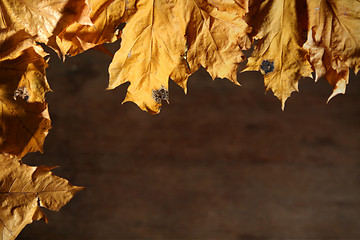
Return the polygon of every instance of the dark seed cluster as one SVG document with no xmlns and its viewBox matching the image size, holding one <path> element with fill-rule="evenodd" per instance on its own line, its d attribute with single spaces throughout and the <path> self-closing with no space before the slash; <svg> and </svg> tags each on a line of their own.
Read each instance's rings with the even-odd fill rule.
<svg viewBox="0 0 360 240">
<path fill-rule="evenodd" d="M 164 100 L 168 102 L 169 100 L 169 92 L 166 88 L 162 86 L 160 89 L 156 89 L 152 91 L 152 96 L 156 103 L 160 103 Z"/>
<path fill-rule="evenodd" d="M 269 60 L 264 60 L 261 65 L 260 67 L 262 71 L 263 70 L 265 73 L 266 74 L 272 72 L 274 69 L 274 62 L 270 62 Z"/>
<path fill-rule="evenodd" d="M 22 98 L 23 100 L 28 101 L 29 99 L 29 94 L 26 88 L 27 87 L 19 87 L 19 88 L 15 90 L 14 94 L 14 98 L 16 101 L 18 97 Z"/>
</svg>

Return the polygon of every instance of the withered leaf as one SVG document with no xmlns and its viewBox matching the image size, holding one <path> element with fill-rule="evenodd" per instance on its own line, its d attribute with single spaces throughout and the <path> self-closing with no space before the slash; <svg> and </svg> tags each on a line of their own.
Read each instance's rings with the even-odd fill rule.
<svg viewBox="0 0 360 240">
<path fill-rule="evenodd" d="M 28 152 L 38 151 L 42 151 L 44 140 L 51 126 L 47 106 L 45 102 L 45 93 L 50 90 L 45 74 L 46 62 L 43 58 L 46 54 L 41 47 L 37 46 L 32 38 L 23 31 L 15 33 L 3 28 L 0 32 L 0 51 L 5 44 L 8 54 L 7 57 L 1 57 L 0 64 L 0 109 L 1 113 L 0 124 L 1 128 L 0 135 L 0 152 L 23 156 Z M 9 56 L 15 57 L 12 60 Z"/>
<path fill-rule="evenodd" d="M 236 75 L 238 66 L 245 58 L 241 50 L 250 49 L 251 42 L 247 34 L 250 30 L 247 24 L 243 19 L 248 10 L 247 2 L 245 0 L 241 5 L 234 1 L 211 1 L 193 0 L 191 1 L 183 1 L 184 5 L 184 10 L 183 14 L 186 20 L 187 27 L 186 32 L 188 45 L 187 60 L 193 74 L 201 65 L 208 71 L 213 79 L 218 78 L 227 78 L 236 84 L 238 84 Z"/>
<path fill-rule="evenodd" d="M 181 22 L 177 16 L 178 6 L 175 1 L 157 0 L 149 1 L 139 0 L 136 5 L 137 9 L 136 13 L 130 17 L 124 29 L 123 29 L 121 46 L 120 50 L 116 52 L 113 60 L 109 67 L 110 79 L 108 88 L 112 89 L 126 82 L 131 82 L 124 102 L 129 101 L 135 102 L 142 109 L 154 113 L 158 113 L 161 103 L 155 96 L 162 88 L 166 93 L 168 90 L 168 81 L 170 76 L 180 85 L 185 87 L 188 76 L 186 62 L 184 58 L 186 44 L 184 23 Z"/>
<path fill-rule="evenodd" d="M 90 0 L 89 4 L 91 8 L 90 18 L 94 25 L 85 25 L 75 22 L 69 26 L 61 33 L 56 38 L 56 43 L 62 55 L 69 55 L 73 56 L 101 44 L 113 42 L 119 38 L 120 34 L 116 30 L 119 25 L 126 20 L 126 16 L 125 11 L 134 11 L 135 4 L 135 0 L 128 1 L 120 0 Z"/>
<path fill-rule="evenodd" d="M 316 74 L 316 80 L 324 75 L 327 80 L 334 88 L 333 92 L 329 99 L 340 93 L 345 93 L 346 86 L 349 76 L 349 67 L 353 69 L 357 73 L 360 68 L 360 33 L 359 29 L 360 9 L 360 2 L 355 0 L 338 1 L 330 0 L 326 1 L 317 0 L 313 1 L 307 1 L 309 16 L 309 24 L 308 39 L 304 46 L 304 48 L 309 50 L 310 56 L 310 61 Z"/>
<path fill-rule="evenodd" d="M 12 27 L 18 31 L 23 29 L 31 35 L 33 36 L 37 36 L 36 40 L 40 42 L 47 43 L 50 36 L 59 34 L 61 31 L 73 22 L 77 21 L 83 24 L 91 24 L 91 21 L 88 15 L 89 13 L 89 9 L 86 0 L 22 0 L 23 1 L 15 0 L 2 0 L 0 3 L 0 28 Z"/>
<path fill-rule="evenodd" d="M 40 207 L 44 207 L 54 211 L 57 211 L 71 200 L 76 192 L 80 191 L 82 187 L 73 186 L 65 179 L 56 176 L 50 171 L 52 167 L 32 167 L 21 163 L 20 159 L 9 155 L 0 154 L 0 240 L 11 240 L 15 238 L 25 226 L 35 220 L 43 219 L 47 221 L 46 217 Z"/>
<path fill-rule="evenodd" d="M 34 39 L 36 38 L 27 33 L 23 30 L 17 31 L 13 28 L 8 28 L 0 29 L 0 61 L 3 61 L 17 58 L 18 57 L 22 54 L 22 51 L 33 46 L 34 46 Z"/>
<path fill-rule="evenodd" d="M 301 28 L 302 20 L 296 9 L 303 9 L 306 2 L 289 0 L 276 0 L 272 1 L 268 0 L 261 3 L 258 14 L 252 19 L 251 24 L 257 33 L 255 39 L 259 40 L 255 46 L 254 51 L 248 62 L 246 69 L 243 71 L 261 71 L 264 76 L 266 90 L 271 89 L 277 97 L 281 100 L 283 110 L 284 108 L 286 99 L 290 96 L 293 91 L 298 91 L 298 81 L 301 76 L 307 77 L 311 77 L 311 68 L 306 58 L 307 51 L 302 48 L 302 33 Z"/>
<path fill-rule="evenodd" d="M 158 114 L 161 104 L 161 100 L 168 100 L 168 83 L 169 77 L 186 91 L 187 80 L 190 74 L 194 72 L 201 66 L 207 69 L 213 78 L 220 77 L 226 77 L 236 83 L 236 72 L 238 64 L 244 59 L 241 50 L 250 46 L 250 42 L 246 35 L 248 31 L 247 25 L 242 19 L 247 10 L 247 4 L 240 5 L 236 2 L 230 1 L 224 5 L 219 1 L 187 0 L 171 1 L 153 0 L 155 1 L 138 1 L 137 6 L 137 12 L 130 17 L 123 31 L 121 48 L 115 55 L 109 69 L 110 76 L 109 89 L 113 89 L 123 83 L 130 82 L 125 101 L 133 101 L 143 110 Z"/>
</svg>

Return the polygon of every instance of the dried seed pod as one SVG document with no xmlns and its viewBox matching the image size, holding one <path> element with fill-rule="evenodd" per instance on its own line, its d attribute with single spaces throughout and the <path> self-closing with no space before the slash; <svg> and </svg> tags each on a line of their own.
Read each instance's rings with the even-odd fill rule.
<svg viewBox="0 0 360 240">
<path fill-rule="evenodd" d="M 22 98 L 23 100 L 28 101 L 29 99 L 29 93 L 27 89 L 25 88 L 27 87 L 18 87 L 14 92 L 14 98 L 16 101 L 18 97 Z"/>
<path fill-rule="evenodd" d="M 163 86 L 162 85 L 160 89 L 156 89 L 152 91 L 152 96 L 156 103 L 161 103 L 162 100 L 168 101 L 166 102 L 169 103 L 169 93 L 168 89 Z"/>
</svg>

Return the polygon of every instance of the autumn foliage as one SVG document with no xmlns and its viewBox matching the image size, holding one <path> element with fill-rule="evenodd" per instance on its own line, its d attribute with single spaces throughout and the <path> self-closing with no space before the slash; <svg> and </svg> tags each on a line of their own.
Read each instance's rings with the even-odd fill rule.
<svg viewBox="0 0 360 240">
<path fill-rule="evenodd" d="M 301 77 L 319 78 L 324 77 L 334 87 L 329 99 L 340 93 L 345 93 L 350 68 L 357 73 L 360 68 L 360 2 L 355 0 L 338 1 L 334 0 L 250 0 L 138 0 L 0 0 L 0 98 L 1 102 L 0 163 L 0 239 L 14 239 L 25 225 L 35 220 L 46 219 L 40 207 L 58 210 L 82 188 L 73 186 L 65 180 L 53 175 L 50 167 L 32 167 L 24 165 L 20 159 L 29 152 L 43 151 L 43 142 L 51 126 L 45 94 L 51 90 L 46 78 L 45 70 L 48 65 L 49 57 L 40 44 L 48 45 L 64 60 L 69 56 L 73 56 L 95 47 L 107 52 L 103 45 L 121 39 L 120 48 L 115 54 L 109 68 L 109 89 L 113 89 L 126 82 L 130 82 L 125 100 L 135 102 L 142 110 L 158 114 L 163 101 L 169 102 L 169 78 L 175 82 L 186 91 L 189 76 L 201 67 L 205 68 L 212 78 L 226 78 L 237 85 L 238 64 L 246 60 L 242 51 L 255 47 L 244 71 L 260 71 L 264 76 L 265 90 L 270 90 L 279 98 L 284 109 L 286 100 L 293 91 L 298 91 L 298 82 Z"/>
</svg>

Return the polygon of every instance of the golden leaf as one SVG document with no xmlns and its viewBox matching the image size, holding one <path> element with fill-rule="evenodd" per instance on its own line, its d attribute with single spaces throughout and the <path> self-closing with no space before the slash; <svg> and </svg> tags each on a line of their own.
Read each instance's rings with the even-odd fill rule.
<svg viewBox="0 0 360 240">
<path fill-rule="evenodd" d="M 113 60 L 109 67 L 110 79 L 108 88 L 112 89 L 126 82 L 131 82 L 124 102 L 129 101 L 135 102 L 141 109 L 158 114 L 162 99 L 168 101 L 168 84 L 169 76 L 181 86 L 186 86 L 188 75 L 186 61 L 183 57 L 185 53 L 186 44 L 184 23 L 181 22 L 177 16 L 177 5 L 176 1 L 157 0 L 149 1 L 137 1 L 137 10 L 135 14 L 129 17 L 127 24 L 123 30 L 121 46 L 120 50 L 116 52 Z"/>
<path fill-rule="evenodd" d="M 0 61 L 0 106 L 1 113 L 0 124 L 2 131 L 0 131 L 0 152 L 8 153 L 20 156 L 24 156 L 27 152 L 42 151 L 44 140 L 51 126 L 47 106 L 45 102 L 45 93 L 50 90 L 45 74 L 46 62 L 43 57 L 47 54 L 37 45 L 29 35 L 22 31 L 14 34 L 13 30 L 3 29 L 0 32 L 0 49 L 3 49 L 4 43 L 7 48 L 8 55 L 17 58 L 2 57 Z"/>
<path fill-rule="evenodd" d="M 329 99 L 340 93 L 345 93 L 346 86 L 349 76 L 349 67 L 353 69 L 357 73 L 360 68 L 360 33 L 359 29 L 360 7 L 360 2 L 355 0 L 338 1 L 330 0 L 326 1 L 318 0 L 313 1 L 308 1 L 309 23 L 308 39 L 304 46 L 304 48 L 309 50 L 310 56 L 310 61 L 316 74 L 316 80 L 324 75 L 327 80 L 334 88 L 333 92 Z"/>
<path fill-rule="evenodd" d="M 241 6 L 237 3 L 232 1 L 224 5 L 218 1 L 208 1 L 212 4 L 199 0 L 188 0 L 170 1 L 160 0 L 146 1 L 137 2 L 137 12 L 130 17 L 123 31 L 122 41 L 120 50 L 116 53 L 109 69 L 110 76 L 109 89 L 113 89 L 123 83 L 131 82 L 124 102 L 133 101 L 143 110 L 158 114 L 162 100 L 168 101 L 168 85 L 169 77 L 186 91 L 187 80 L 190 74 L 194 72 L 202 65 L 209 71 L 212 77 L 227 77 L 236 83 L 236 72 L 238 64 L 244 59 L 240 48 L 249 47 L 249 40 L 244 37 L 248 31 L 247 25 L 242 19 L 246 12 L 248 5 Z"/>
<path fill-rule="evenodd" d="M 0 61 L 3 61 L 17 58 L 18 57 L 22 54 L 22 51 L 33 46 L 35 37 L 34 37 L 27 33 L 23 30 L 17 31 L 15 29 L 11 28 L 7 28 L 3 29 L 0 29 Z"/>
<path fill-rule="evenodd" d="M 191 72 L 195 72 L 202 65 L 210 74 L 213 79 L 217 78 L 227 78 L 237 85 L 238 83 L 236 79 L 237 70 L 239 63 L 246 60 L 241 50 L 250 48 L 251 42 L 247 35 L 250 29 L 243 19 L 248 10 L 247 2 L 245 0 L 242 4 L 232 1 L 210 1 L 194 0 L 192 1 L 187 1 L 184 7 L 184 16 L 186 17 L 187 27 L 186 32 L 189 49 L 187 53 L 187 59 Z"/>
<path fill-rule="evenodd" d="M 93 25 L 85 25 L 77 23 L 73 23 L 64 31 L 57 36 L 56 40 L 59 50 L 63 56 L 68 54 L 73 56 L 103 43 L 109 43 L 115 41 L 120 37 L 116 30 L 120 23 L 125 21 L 124 17 L 125 11 L 132 11 L 135 5 L 135 0 L 130 1 L 120 0 L 90 0 L 91 11 L 90 16 Z"/>
<path fill-rule="evenodd" d="M 274 93 L 282 102 L 282 109 L 284 109 L 286 99 L 290 96 L 293 91 L 298 91 L 298 81 L 301 76 L 311 77 L 311 68 L 306 58 L 307 51 L 302 48 L 303 43 L 302 34 L 303 16 L 298 13 L 297 9 L 306 9 L 305 2 L 289 0 L 278 0 L 270 1 L 268 0 L 261 3 L 258 14 L 253 19 L 252 25 L 257 33 L 255 38 L 260 40 L 255 46 L 254 51 L 248 62 L 246 69 L 243 71 L 261 71 L 264 76 L 266 90 L 271 89 Z"/>
<path fill-rule="evenodd" d="M 12 27 L 17 31 L 23 29 L 31 35 L 33 36 L 37 36 L 37 41 L 47 43 L 49 38 L 54 34 L 56 35 L 73 22 L 77 21 L 83 24 L 92 24 L 88 15 L 89 10 L 85 0 L 20 0 L 2 0 L 0 3 L 0 28 Z"/>
<path fill-rule="evenodd" d="M 7 240 L 15 239 L 22 229 L 33 221 L 43 219 L 47 221 L 46 217 L 40 207 L 44 207 L 54 211 L 57 211 L 71 200 L 76 192 L 80 191 L 82 187 L 73 186 L 65 179 L 56 176 L 50 171 L 52 167 L 32 167 L 21 163 L 20 159 L 9 155 L 0 154 L 0 240 Z"/>
</svg>

